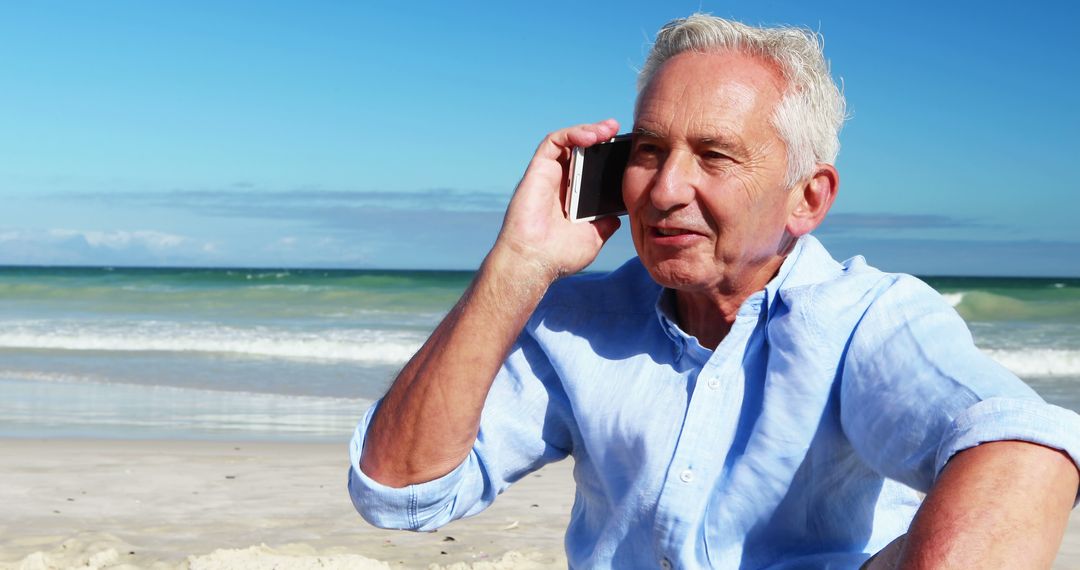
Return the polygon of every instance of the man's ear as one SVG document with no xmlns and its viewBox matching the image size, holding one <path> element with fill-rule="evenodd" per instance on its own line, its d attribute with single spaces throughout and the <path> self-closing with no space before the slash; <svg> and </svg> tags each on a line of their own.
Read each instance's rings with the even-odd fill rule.
<svg viewBox="0 0 1080 570">
<path fill-rule="evenodd" d="M 835 200 L 839 184 L 839 174 L 833 165 L 819 162 L 813 175 L 791 190 L 789 206 L 789 214 L 786 226 L 786 231 L 795 237 L 799 237 L 812 231 L 820 225 Z"/>
</svg>

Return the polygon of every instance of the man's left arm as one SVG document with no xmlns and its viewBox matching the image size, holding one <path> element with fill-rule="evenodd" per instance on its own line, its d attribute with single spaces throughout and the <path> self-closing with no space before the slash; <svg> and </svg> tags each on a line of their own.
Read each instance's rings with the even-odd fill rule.
<svg viewBox="0 0 1080 570">
<path fill-rule="evenodd" d="M 910 528 L 896 568 L 911 569 L 935 569 L 1050 568 L 1060 545 L 1080 483 L 1080 475 L 1071 458 L 1063 452 L 1036 444 L 1017 441 L 1001 441 L 982 444 L 958 453 L 948 462 L 926 498 Z"/>
<path fill-rule="evenodd" d="M 954 310 L 926 285 L 907 277 L 897 279 L 879 292 L 854 333 L 846 356 L 841 393 L 841 414 L 845 433 L 861 457 L 878 473 L 928 493 L 908 531 L 902 548 L 888 547 L 867 568 L 1050 568 L 1077 496 L 1080 460 L 1080 417 L 1075 412 L 1043 403 L 1031 388 L 976 348 L 964 323 Z M 903 556 L 903 564 L 883 564 L 898 549 Z"/>
</svg>

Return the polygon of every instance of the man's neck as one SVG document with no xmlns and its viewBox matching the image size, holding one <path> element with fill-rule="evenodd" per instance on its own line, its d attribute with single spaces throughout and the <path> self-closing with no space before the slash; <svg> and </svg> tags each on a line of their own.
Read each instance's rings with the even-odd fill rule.
<svg viewBox="0 0 1080 570">
<path fill-rule="evenodd" d="M 745 277 L 720 284 L 715 290 L 703 291 L 675 290 L 675 305 L 679 326 L 687 333 L 695 337 L 702 346 L 711 350 L 716 348 L 729 332 L 743 303 L 753 294 L 763 289 L 777 274 L 786 256 L 777 256 L 749 272 L 744 272 Z"/>
</svg>

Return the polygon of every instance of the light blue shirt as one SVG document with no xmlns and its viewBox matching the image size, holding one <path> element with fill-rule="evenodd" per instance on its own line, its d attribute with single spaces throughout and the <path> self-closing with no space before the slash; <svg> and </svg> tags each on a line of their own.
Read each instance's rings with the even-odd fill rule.
<svg viewBox="0 0 1080 570">
<path fill-rule="evenodd" d="M 1007 439 L 1030 441 L 1066 451 L 1076 462 L 1080 455 L 1080 415 L 1044 403 L 1029 387 L 976 349 L 963 320 L 936 292 L 914 277 L 879 272 L 857 257 L 842 264 L 833 260 L 815 238 L 803 237 L 766 288 L 745 300 L 727 337 L 711 352 L 676 326 L 669 296 L 635 259 L 611 274 L 577 276 L 556 283 L 531 318 L 493 384 L 483 412 L 480 431 L 472 452 L 456 470 L 434 481 L 394 490 L 370 479 L 357 468 L 367 427 L 377 406 L 368 411 L 352 439 L 349 488 L 353 502 L 366 520 L 379 527 L 427 530 L 481 511 L 512 483 L 547 463 L 572 455 L 577 492 L 564 545 L 572 568 L 858 568 L 869 556 L 906 531 L 921 499 L 952 454 L 983 442 Z"/>
</svg>

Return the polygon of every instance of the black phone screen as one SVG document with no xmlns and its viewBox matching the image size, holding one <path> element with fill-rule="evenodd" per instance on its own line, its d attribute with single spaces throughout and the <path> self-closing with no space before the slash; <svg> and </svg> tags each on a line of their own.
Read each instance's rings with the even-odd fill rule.
<svg viewBox="0 0 1080 570">
<path fill-rule="evenodd" d="M 629 158 L 631 149 L 631 139 L 629 135 L 622 135 L 609 142 L 598 144 L 584 149 L 577 213 L 578 218 L 587 218 L 621 214 L 627 212 L 622 197 L 622 186 L 623 174 Z"/>
</svg>

